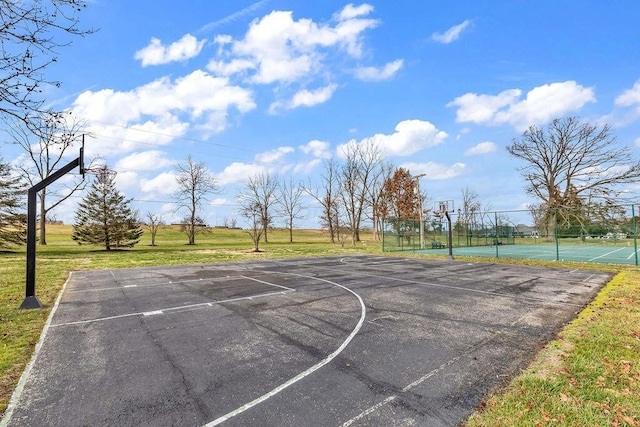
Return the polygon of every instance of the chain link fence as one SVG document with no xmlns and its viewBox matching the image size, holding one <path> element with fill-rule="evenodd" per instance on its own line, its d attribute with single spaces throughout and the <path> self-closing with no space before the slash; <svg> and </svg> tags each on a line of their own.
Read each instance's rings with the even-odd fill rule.
<svg viewBox="0 0 640 427">
<path fill-rule="evenodd" d="M 448 220 L 446 215 L 430 214 L 420 218 L 385 218 L 382 229 L 383 251 L 408 251 L 428 253 L 437 253 L 452 246 L 453 254 L 518 258 L 596 262 L 638 265 L 637 227 L 638 205 L 627 205 L 577 206 L 559 209 L 468 212 L 459 211 L 451 212 Z"/>
</svg>

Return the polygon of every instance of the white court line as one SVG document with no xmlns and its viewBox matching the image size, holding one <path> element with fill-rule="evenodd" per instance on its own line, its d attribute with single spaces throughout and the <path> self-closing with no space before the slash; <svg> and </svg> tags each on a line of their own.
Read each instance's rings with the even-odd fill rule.
<svg viewBox="0 0 640 427">
<path fill-rule="evenodd" d="M 521 300 L 539 302 L 552 305 L 564 305 L 582 307 L 582 305 L 558 301 L 552 301 L 540 298 L 528 297 L 516 295 L 510 295 L 497 292 L 481 290 L 449 285 L 445 285 L 414 280 L 402 279 L 399 278 L 386 276 L 369 274 L 365 274 L 366 277 L 372 277 L 394 281 L 441 288 L 457 290 L 472 293 L 477 293 L 495 296 L 517 300 Z M 363 277 L 363 275 L 359 275 L 359 277 Z M 360 283 L 364 283 L 362 280 Z"/>
<path fill-rule="evenodd" d="M 210 281 L 214 282 L 221 281 L 232 280 L 240 278 L 245 278 L 245 276 L 224 276 L 226 277 L 204 278 L 175 281 L 160 282 L 144 284 L 139 284 L 119 286 L 114 286 L 102 288 L 84 289 L 80 289 L 76 290 L 74 289 L 67 291 L 72 293 L 89 292 L 100 291 L 115 290 L 119 290 L 125 288 L 138 287 L 138 288 L 169 285 L 187 283 L 193 282 Z M 115 279 L 116 281 L 119 279 Z"/>
<path fill-rule="evenodd" d="M 476 351 L 476 350 L 492 341 L 497 337 L 504 334 L 504 331 L 499 331 L 483 339 L 459 355 L 445 362 L 436 368 L 404 387 L 400 392 L 405 393 L 443 370 L 454 363 Z M 341 427 L 347 427 L 351 425 L 355 422 L 374 412 L 383 406 L 396 399 L 400 396 L 397 395 L 392 395 L 370 407 L 341 425 Z M 528 313 L 508 325 L 512 328 L 523 319 L 528 316 Z"/>
<path fill-rule="evenodd" d="M 246 297 L 242 297 L 223 300 L 172 307 L 144 312 L 138 312 L 92 319 L 56 324 L 50 327 L 56 327 L 86 324 L 129 317 L 140 316 L 146 316 L 162 314 L 169 314 L 173 312 L 177 312 L 188 311 L 194 309 L 226 303 L 265 297 L 276 295 L 283 295 L 289 292 L 294 292 L 293 288 L 292 290 L 286 291 L 273 292 Z"/>
<path fill-rule="evenodd" d="M 238 276 L 249 280 L 251 280 L 260 283 L 272 286 L 281 288 L 287 290 L 292 291 L 295 289 L 290 288 L 280 285 L 268 282 L 258 279 L 246 276 Z"/>
<path fill-rule="evenodd" d="M 621 250 L 628 249 L 624 247 L 622 247 L 604 254 L 602 255 L 588 260 L 589 262 L 597 259 L 602 258 L 609 255 L 619 251 Z"/>
<path fill-rule="evenodd" d="M 364 302 L 360 296 L 349 288 L 332 281 L 321 278 L 292 273 L 284 273 L 296 276 L 325 282 L 343 289 L 354 295 L 359 301 L 361 308 L 361 313 L 360 318 L 357 324 L 345 341 L 333 352 L 319 362 L 263 395 L 245 404 L 223 416 L 205 425 L 204 427 L 210 427 L 215 426 L 261 403 L 316 371 L 330 362 L 339 354 L 342 352 L 360 330 L 364 322 L 366 314 L 366 308 Z"/>
<path fill-rule="evenodd" d="M 72 271 L 64 284 L 56 299 L 53 307 L 44 326 L 39 340 L 35 347 L 35 350 L 28 364 L 25 368 L 13 393 L 10 401 L 0 422 L 0 426 L 3 427 L 7 426 L 11 420 L 13 412 L 21 396 L 22 392 L 41 349 L 48 331 L 51 326 L 51 322 L 55 313 L 56 312 L 65 289 L 73 273 Z"/>
<path fill-rule="evenodd" d="M 633 250 L 630 256 L 626 258 L 629 259 L 630 259 L 636 255 L 636 253 L 640 252 L 640 249 L 638 249 L 634 251 Z"/>
</svg>

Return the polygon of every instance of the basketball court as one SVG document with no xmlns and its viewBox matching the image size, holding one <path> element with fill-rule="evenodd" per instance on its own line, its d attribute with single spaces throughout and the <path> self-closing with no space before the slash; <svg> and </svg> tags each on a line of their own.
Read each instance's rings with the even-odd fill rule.
<svg viewBox="0 0 640 427">
<path fill-rule="evenodd" d="M 72 273 L 55 307 L 34 361 L 26 370 L 1 424 L 10 426 L 75 425 L 159 426 L 164 425 L 197 426 L 334 426 L 409 425 L 454 426 L 466 418 L 491 392 L 527 366 L 537 351 L 585 306 L 611 277 L 611 273 L 482 263 L 375 256 L 348 256 L 78 272 Z"/>
<path fill-rule="evenodd" d="M 549 244 L 523 245 L 516 244 L 513 245 L 458 247 L 453 248 L 453 255 L 470 256 L 495 257 L 525 259 L 553 260 L 583 262 L 590 262 L 610 264 L 621 264 L 636 265 L 640 256 L 638 249 L 631 245 L 618 246 L 614 245 L 572 245 L 564 244 L 557 246 Z M 432 253 L 444 255 L 448 254 L 448 250 L 437 249 L 416 251 L 422 253 Z"/>
</svg>

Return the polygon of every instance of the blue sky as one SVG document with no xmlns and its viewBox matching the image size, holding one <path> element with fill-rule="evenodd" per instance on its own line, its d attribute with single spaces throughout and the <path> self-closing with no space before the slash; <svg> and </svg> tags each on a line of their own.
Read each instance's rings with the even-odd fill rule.
<svg viewBox="0 0 640 427">
<path fill-rule="evenodd" d="M 84 26 L 101 30 L 60 50 L 59 62 L 49 69 L 50 77 L 63 81 L 62 87 L 46 94 L 52 107 L 70 109 L 86 119 L 95 138 L 87 142 L 87 155 L 101 155 L 117 173 L 118 189 L 135 200 L 140 213 L 161 213 L 172 222 L 171 192 L 175 189 L 175 164 L 190 155 L 205 163 L 223 190 L 212 198 L 203 215 L 211 225 L 234 216 L 236 197 L 247 179 L 261 171 L 300 181 L 314 180 L 322 172 L 322 161 L 334 155 L 343 143 L 376 139 L 394 164 L 408 168 L 413 175 L 426 174 L 420 185 L 431 201 L 455 199 L 458 204 L 464 186 L 476 191 L 482 201 L 496 209 L 518 209 L 533 201 L 525 195 L 516 160 L 508 157 L 505 148 L 531 124 L 542 125 L 557 117 L 574 115 L 593 122 L 610 123 L 620 143 L 640 155 L 640 24 L 640 4 L 632 1 L 448 1 L 373 0 L 368 2 L 267 0 L 223 0 L 157 1 L 91 0 L 81 19 Z M 70 201 L 53 214 L 71 224 L 76 202 Z M 304 225 L 317 226 L 318 209 L 310 206 Z M 14 147 L 2 146 L 6 161 L 20 155 Z"/>
</svg>

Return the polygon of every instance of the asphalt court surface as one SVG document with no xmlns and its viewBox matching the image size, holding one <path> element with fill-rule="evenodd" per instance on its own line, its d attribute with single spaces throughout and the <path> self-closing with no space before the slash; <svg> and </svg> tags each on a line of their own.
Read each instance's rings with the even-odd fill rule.
<svg viewBox="0 0 640 427">
<path fill-rule="evenodd" d="M 494 390 L 527 365 L 540 347 L 590 301 L 611 276 L 605 272 L 379 256 L 349 256 L 75 272 L 69 278 L 32 367 L 25 373 L 2 422 L 17 426 L 131 425 L 140 426 L 411 426 L 454 426 L 463 420 Z"/>
</svg>

